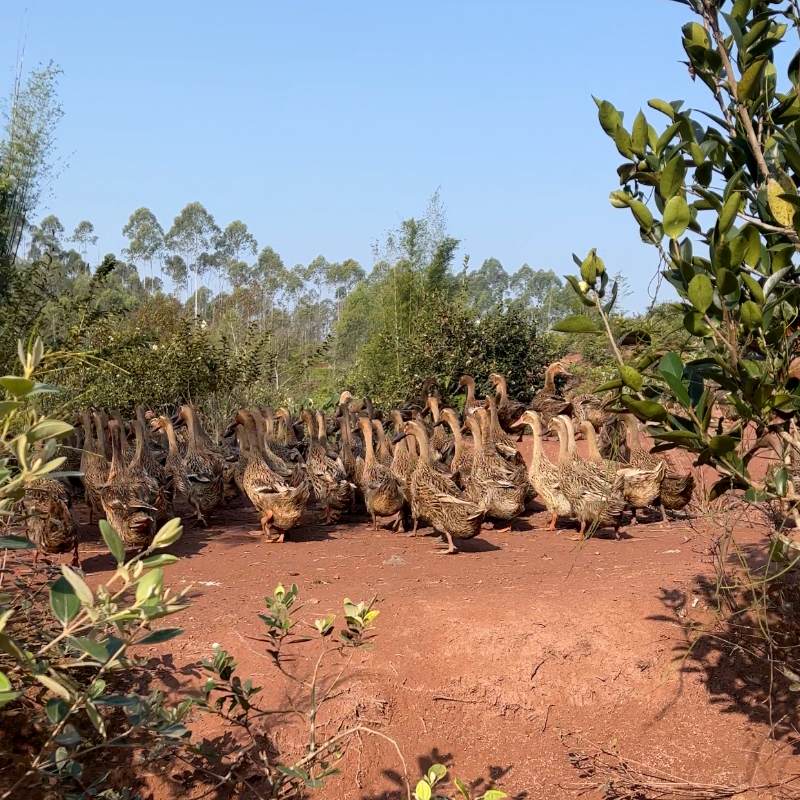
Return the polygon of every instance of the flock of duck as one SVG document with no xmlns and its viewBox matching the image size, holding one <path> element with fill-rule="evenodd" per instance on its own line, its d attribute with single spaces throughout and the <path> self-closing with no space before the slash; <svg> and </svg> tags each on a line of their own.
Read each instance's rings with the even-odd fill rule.
<svg viewBox="0 0 800 800">
<path fill-rule="evenodd" d="M 90 519 L 104 515 L 130 552 L 147 549 L 160 525 L 175 515 L 175 500 L 182 499 L 200 525 L 239 495 L 246 496 L 260 515 L 261 530 L 252 534 L 273 542 L 283 541 L 289 530 L 308 524 L 332 523 L 365 507 L 376 531 L 380 521 L 417 535 L 420 524 L 440 535 L 444 553 L 457 553 L 456 541 L 478 536 L 485 520 L 509 527 L 535 496 L 551 514 L 551 531 L 560 516 L 580 522 L 580 535 L 606 527 L 618 533 L 629 510 L 635 525 L 640 508 L 659 507 L 666 521 L 666 509 L 682 510 L 693 496 L 694 476 L 678 474 L 642 445 L 635 417 L 607 415 L 598 397 L 583 394 L 566 400 L 556 388 L 555 376 L 569 374 L 559 361 L 546 370 L 544 387 L 528 405 L 509 397 L 503 375 L 489 376 L 495 392 L 478 400 L 474 379 L 463 375 L 459 385 L 467 392 L 463 413 L 443 406 L 433 378 L 425 382 L 421 396 L 383 418 L 367 397 L 362 401 L 343 391 L 334 415 L 306 409 L 294 420 L 288 409 L 240 409 L 219 444 L 209 438 L 194 407 L 185 404 L 175 418 L 138 409 L 129 424 L 118 414 L 96 410 L 79 413 L 75 440 L 64 450 L 81 480 L 40 479 L 28 488 L 22 503 L 29 538 L 46 556 L 72 551 L 78 564 L 78 529 L 72 502 L 82 492 Z M 528 426 L 533 431 L 533 454 L 527 468 L 517 446 Z M 561 445 L 556 463 L 546 456 L 542 438 L 554 431 Z M 579 454 L 575 442 L 577 433 L 587 438 L 588 457 Z"/>
</svg>

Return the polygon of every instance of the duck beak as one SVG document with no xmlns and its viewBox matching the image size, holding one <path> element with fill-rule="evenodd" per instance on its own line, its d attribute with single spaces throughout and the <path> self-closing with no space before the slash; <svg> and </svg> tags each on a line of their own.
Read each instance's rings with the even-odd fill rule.
<svg viewBox="0 0 800 800">
<path fill-rule="evenodd" d="M 511 427 L 516 428 L 528 424 L 523 415 L 518 420 L 511 425 Z"/>
<path fill-rule="evenodd" d="M 397 434 L 392 440 L 392 444 L 394 444 L 398 443 L 408 436 L 408 434 L 404 432 Z"/>
<path fill-rule="evenodd" d="M 443 419 L 440 419 L 439 421 L 433 424 L 433 428 L 438 427 L 444 424 L 445 424 Z"/>
</svg>

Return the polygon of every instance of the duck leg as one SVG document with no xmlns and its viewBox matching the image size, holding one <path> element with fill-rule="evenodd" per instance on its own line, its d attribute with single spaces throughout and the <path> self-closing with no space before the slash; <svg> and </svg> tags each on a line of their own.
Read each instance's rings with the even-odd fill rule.
<svg viewBox="0 0 800 800">
<path fill-rule="evenodd" d="M 549 531 L 553 531 L 556 530 L 556 524 L 558 516 L 557 513 L 553 513 L 552 516 L 551 523 L 548 529 Z"/>
<path fill-rule="evenodd" d="M 660 503 L 660 509 L 662 517 L 662 521 L 665 523 L 669 521 L 666 511 L 662 501 L 662 503 Z"/>
<path fill-rule="evenodd" d="M 73 553 L 73 557 L 71 562 L 71 566 L 74 567 L 81 568 L 81 563 L 79 557 L 79 543 L 76 537 Z"/>
<path fill-rule="evenodd" d="M 586 526 L 586 522 L 585 520 L 581 520 L 581 522 L 579 532 L 579 539 L 583 539 L 585 535 Z"/>
<path fill-rule="evenodd" d="M 375 515 L 374 511 L 371 513 L 372 517 L 373 525 L 373 529 L 376 533 L 378 530 L 378 523 L 376 513 Z"/>
<path fill-rule="evenodd" d="M 637 515 L 638 509 L 634 508 L 632 512 L 632 515 L 630 523 L 631 527 L 639 524 L 638 516 Z"/>
<path fill-rule="evenodd" d="M 454 543 L 452 537 L 448 532 L 444 532 L 443 536 L 446 537 L 447 543 L 447 548 L 436 550 L 437 554 L 455 554 L 459 552 Z"/>
</svg>

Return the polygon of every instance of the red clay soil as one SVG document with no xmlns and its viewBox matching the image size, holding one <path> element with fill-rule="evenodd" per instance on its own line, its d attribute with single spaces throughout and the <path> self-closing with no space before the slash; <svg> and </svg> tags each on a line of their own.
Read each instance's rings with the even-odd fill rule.
<svg viewBox="0 0 800 800">
<path fill-rule="evenodd" d="M 385 529 L 375 533 L 364 521 L 292 531 L 290 541 L 272 546 L 248 535 L 259 528 L 255 511 L 243 500 L 215 515 L 210 530 L 188 528 L 173 551 L 183 559 L 166 571 L 170 586 L 195 585 L 195 605 L 167 624 L 184 626 L 186 634 L 163 647 L 186 687 L 200 683 L 199 662 L 217 641 L 237 657 L 241 677 L 252 677 L 274 706 L 284 702 L 291 688 L 271 667 L 260 642 L 264 597 L 278 583 L 299 585 L 304 620 L 341 612 L 341 599 L 376 599 L 380 611 L 373 648 L 358 654 L 328 716 L 368 724 L 397 741 L 414 782 L 434 760 L 483 791 L 491 784 L 515 798 L 603 797 L 596 787 L 603 778 L 583 777 L 570 761 L 570 753 L 613 741 L 620 754 L 688 781 L 732 786 L 772 784 L 797 770 L 792 731 L 777 741 L 770 739 L 769 708 L 761 701 L 764 677 L 755 670 L 743 675 L 711 645 L 682 662 L 683 624 L 688 617 L 703 618 L 710 598 L 703 582 L 714 574 L 708 556 L 712 530 L 696 521 L 652 522 L 626 530 L 622 539 L 596 538 L 581 545 L 570 522 L 547 533 L 547 514 L 534 502 L 518 528 L 507 534 L 487 528 L 453 557 L 434 554 L 434 538 L 410 539 Z M 324 798 L 384 800 L 403 796 L 398 755 L 386 741 L 365 735 L 348 748 L 339 766 L 342 771 L 314 796 Z M 199 797 L 209 787 L 184 785 L 179 764 L 147 776 L 155 800 Z M 85 544 L 84 566 L 91 582 L 105 576 L 112 563 L 99 540 Z M 277 737 L 286 752 L 296 752 L 306 733 L 293 723 Z M 211 736 L 221 731 L 199 717 L 194 734 Z M 754 546 L 763 541 L 763 528 L 744 532 Z M 317 653 L 312 644 L 297 668 L 304 671 Z M 779 797 L 780 792 L 758 790 L 739 797 Z M 773 720 L 788 710 L 772 708 Z"/>
</svg>

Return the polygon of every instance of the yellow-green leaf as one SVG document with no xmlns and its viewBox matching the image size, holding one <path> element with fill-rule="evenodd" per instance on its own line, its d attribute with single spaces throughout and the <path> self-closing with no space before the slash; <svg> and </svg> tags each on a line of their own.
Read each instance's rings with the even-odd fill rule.
<svg viewBox="0 0 800 800">
<path fill-rule="evenodd" d="M 767 195 L 768 205 L 771 213 L 780 226 L 787 228 L 792 227 L 794 215 L 796 208 L 792 203 L 781 198 L 781 194 L 797 194 L 796 188 L 788 175 L 784 173 L 776 178 L 771 176 L 767 182 Z"/>
<path fill-rule="evenodd" d="M 690 282 L 688 288 L 688 297 L 693 306 L 701 313 L 705 313 L 711 305 L 713 300 L 713 286 L 709 278 L 706 275 L 700 274 L 694 277 Z"/>
<path fill-rule="evenodd" d="M 691 215 L 689 207 L 685 199 L 681 195 L 676 195 L 669 200 L 664 210 L 664 214 L 662 223 L 665 234 L 671 238 L 675 239 L 683 235 L 687 228 L 691 220 Z"/>
<path fill-rule="evenodd" d="M 719 216 L 719 228 L 720 234 L 724 236 L 731 228 L 741 207 L 742 198 L 739 193 L 733 192 L 723 206 Z"/>
<path fill-rule="evenodd" d="M 682 153 L 678 153 L 668 162 L 663 171 L 659 180 L 659 190 L 666 201 L 677 195 L 683 186 L 686 173 L 686 168 Z"/>
<path fill-rule="evenodd" d="M 641 391 L 642 387 L 642 376 L 635 368 L 628 366 L 619 366 L 618 368 L 623 381 L 627 386 L 635 391 Z"/>
<path fill-rule="evenodd" d="M 754 60 L 746 69 L 739 80 L 737 89 L 738 99 L 741 102 L 746 102 L 754 98 L 757 94 L 764 69 L 768 61 L 767 57 L 761 57 Z"/>
<path fill-rule="evenodd" d="M 756 330 L 762 325 L 762 313 L 760 307 L 754 302 L 749 300 L 741 305 L 741 319 L 745 326 L 750 330 Z"/>
</svg>

